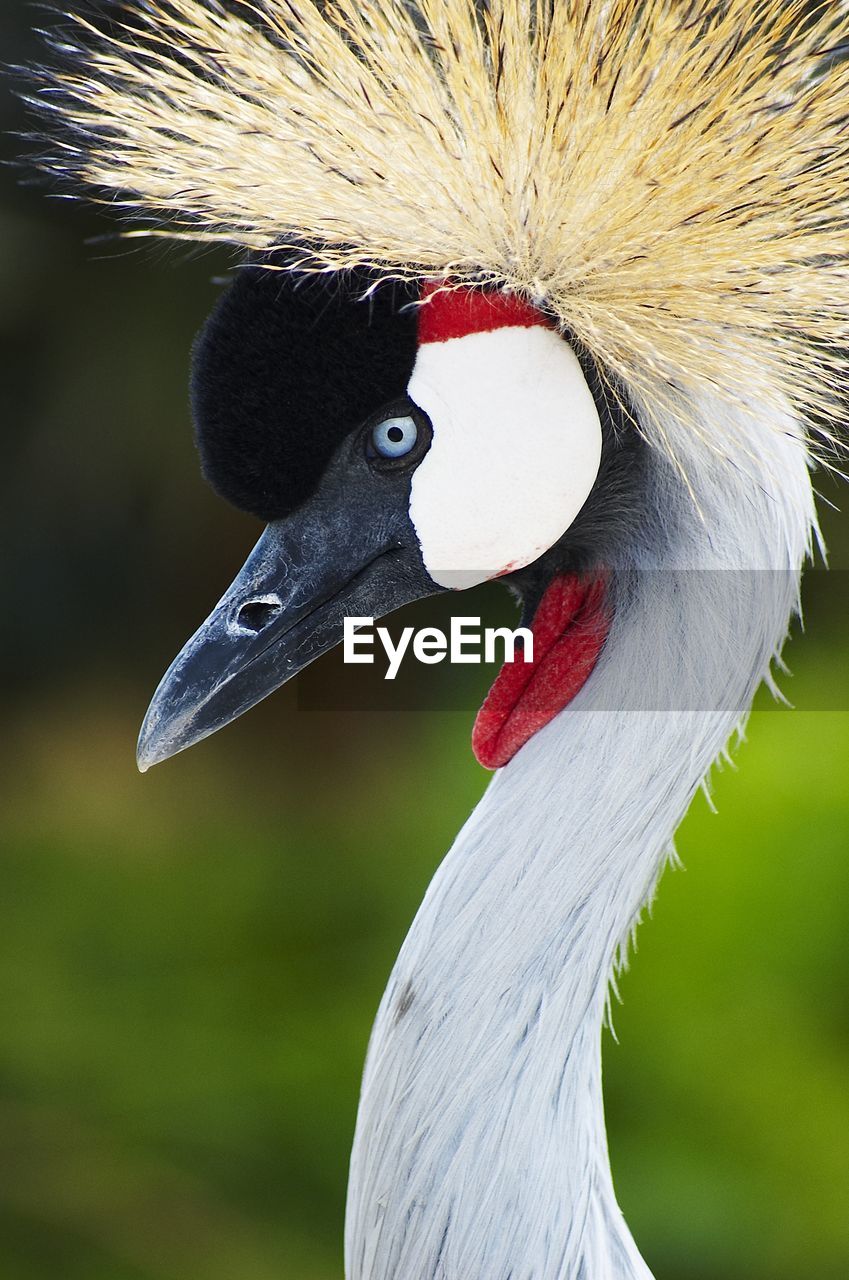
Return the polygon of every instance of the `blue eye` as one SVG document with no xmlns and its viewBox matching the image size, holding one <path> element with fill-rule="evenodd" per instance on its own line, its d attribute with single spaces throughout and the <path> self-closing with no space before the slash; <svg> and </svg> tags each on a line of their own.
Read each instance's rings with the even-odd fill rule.
<svg viewBox="0 0 849 1280">
<path fill-rule="evenodd" d="M 377 456 L 388 459 L 396 459 L 404 457 L 412 451 L 419 439 L 419 428 L 411 416 L 393 416 L 385 419 L 375 425 L 371 433 L 371 442 Z"/>
</svg>

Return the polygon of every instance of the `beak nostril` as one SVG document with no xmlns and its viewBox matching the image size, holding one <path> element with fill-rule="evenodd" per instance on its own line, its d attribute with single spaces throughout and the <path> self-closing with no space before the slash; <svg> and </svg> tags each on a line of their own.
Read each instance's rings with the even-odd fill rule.
<svg viewBox="0 0 849 1280">
<path fill-rule="evenodd" d="M 282 605 L 279 600 L 271 598 L 248 601 L 240 607 L 236 616 L 236 624 L 240 629 L 257 634 L 264 629 L 278 616 L 282 609 Z"/>
</svg>

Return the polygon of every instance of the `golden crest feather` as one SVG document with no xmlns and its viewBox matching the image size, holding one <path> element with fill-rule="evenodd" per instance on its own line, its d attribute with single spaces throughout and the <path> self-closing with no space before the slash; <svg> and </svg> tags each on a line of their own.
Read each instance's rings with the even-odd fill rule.
<svg viewBox="0 0 849 1280">
<path fill-rule="evenodd" d="M 662 406 L 696 389 L 757 402 L 782 397 L 812 421 L 833 418 L 849 340 L 849 80 L 847 4 L 765 0 L 371 0 L 230 0 L 127 0 L 124 22 L 101 32 L 79 16 L 63 46 L 65 69 L 45 74 L 46 100 L 66 126 L 47 166 L 110 194 L 110 202 L 165 224 L 165 234 L 259 249 L 294 243 L 299 270 L 330 271 L 365 263 L 385 275 L 447 278 L 452 285 L 484 284 L 519 292 L 546 306 L 642 404 Z"/>
</svg>

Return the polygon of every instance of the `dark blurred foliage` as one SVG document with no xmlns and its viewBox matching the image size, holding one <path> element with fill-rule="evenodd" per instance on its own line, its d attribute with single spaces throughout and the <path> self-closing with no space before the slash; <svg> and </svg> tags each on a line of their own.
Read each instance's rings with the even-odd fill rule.
<svg viewBox="0 0 849 1280">
<path fill-rule="evenodd" d="M 133 770 L 134 736 L 158 676 L 237 570 L 260 527 L 214 500 L 200 479 L 189 426 L 186 386 L 190 343 L 232 262 L 226 253 L 130 247 L 114 240 L 114 221 L 0 172 L 0 412 L 3 424 L 1 649 L 4 713 L 0 751 L 0 896 L 0 1276 L 15 1280 L 249 1280 L 338 1278 L 347 1156 L 368 1029 L 385 977 L 430 875 L 486 782 L 467 750 L 472 708 L 488 677 L 474 669 L 462 712 L 306 711 L 289 688 L 213 739 L 142 779 Z M 667 875 L 614 1019 L 620 1042 L 605 1045 L 612 1157 L 623 1207 L 659 1280 L 842 1280 L 849 1272 L 849 828 L 846 575 L 812 574 L 806 593 L 810 637 L 791 646 L 792 693 L 799 706 L 844 710 L 756 713 L 740 771 L 719 776 L 716 817 L 700 799 L 677 841 L 689 872 Z M 0 14 L 0 57 L 15 63 L 39 56 L 30 29 L 44 14 L 11 0 Z M 823 521 L 836 565 L 849 566 L 847 523 L 824 503 Z M 468 600 L 468 613 L 512 614 L 498 587 Z M 310 672 L 313 694 L 341 687 L 338 658 Z M 3 130 L 27 127 L 6 82 L 0 103 Z M 822 481 L 830 502 L 843 497 L 835 482 Z M 6 135 L 6 158 L 26 148 Z"/>
</svg>

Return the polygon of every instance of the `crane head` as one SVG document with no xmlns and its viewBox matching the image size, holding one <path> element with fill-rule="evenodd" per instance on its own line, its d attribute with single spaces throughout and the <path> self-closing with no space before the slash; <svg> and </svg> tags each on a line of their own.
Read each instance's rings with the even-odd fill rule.
<svg viewBox="0 0 849 1280">
<path fill-rule="evenodd" d="M 607 631 L 603 588 L 604 550 L 580 531 L 604 498 L 611 471 L 636 475 L 634 430 L 615 420 L 594 366 L 543 310 L 515 295 L 428 282 L 417 288 L 387 282 L 372 288 L 365 272 L 347 273 L 334 281 L 298 280 L 260 264 L 242 269 L 209 319 L 195 350 L 193 386 L 194 422 L 205 475 L 223 497 L 267 521 L 265 531 L 230 589 L 177 657 L 158 688 L 142 728 L 137 759 L 143 770 L 187 747 L 234 719 L 341 640 L 345 616 L 378 618 L 416 599 L 505 577 L 525 600 L 527 618 L 561 616 L 558 642 L 574 617 L 581 620 L 578 668 L 561 645 L 555 695 L 546 711 L 516 733 L 514 712 L 527 684 L 499 676 L 474 745 L 484 764 L 501 764 L 578 689 L 592 668 L 584 644 L 590 615 L 595 660 Z M 501 730 L 512 715 L 514 729 L 504 738 Z M 557 582 L 556 599 L 545 594 Z"/>
<path fill-rule="evenodd" d="M 150 709 L 139 748 L 143 768 L 212 732 L 337 641 L 345 612 L 378 616 L 406 600 L 501 575 L 511 578 L 541 620 L 575 611 L 596 655 L 604 627 L 583 617 L 596 596 L 563 588 L 562 611 L 546 589 L 578 565 L 598 581 L 614 531 L 640 514 L 633 428 L 618 431 L 606 386 L 631 408 L 654 459 L 685 474 L 692 451 L 719 474 L 748 473 L 771 484 L 759 424 L 797 418 L 812 456 L 836 454 L 849 327 L 846 299 L 846 5 L 759 4 L 738 0 L 703 7 L 667 2 L 471 5 L 466 0 L 223 4 L 200 0 L 126 0 L 119 20 L 74 17 L 52 40 L 59 65 L 35 70 L 46 137 L 41 168 L 141 219 L 130 233 L 228 245 L 273 259 L 284 245 L 293 275 L 249 267 L 223 300 L 197 349 L 195 403 L 206 473 L 225 495 L 268 521 L 268 529 L 237 581 L 170 670 Z M 516 711 L 503 681 L 486 708 L 496 724 Z M 509 750 L 478 751 L 499 764 Z M 544 686 L 565 688 L 560 669 Z"/>
</svg>

